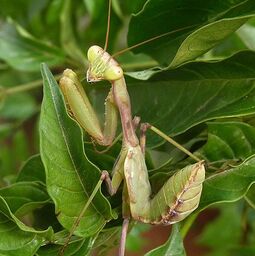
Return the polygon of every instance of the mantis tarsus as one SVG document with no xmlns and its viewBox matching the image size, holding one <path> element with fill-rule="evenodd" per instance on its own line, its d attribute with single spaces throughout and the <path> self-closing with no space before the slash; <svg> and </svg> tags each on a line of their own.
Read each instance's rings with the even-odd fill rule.
<svg viewBox="0 0 255 256">
<path fill-rule="evenodd" d="M 95 113 L 76 74 L 70 69 L 65 70 L 60 82 L 60 86 L 65 98 L 68 109 L 70 113 L 93 139 L 98 143 L 105 146 L 109 145 L 113 142 L 116 132 L 118 115 L 120 115 L 123 135 L 122 149 L 118 159 L 114 165 L 111 180 L 107 172 L 103 171 L 101 179 L 83 210 L 75 222 L 65 245 L 62 249 L 62 254 L 86 209 L 89 202 L 90 202 L 104 179 L 112 196 L 116 192 L 122 181 L 124 181 L 123 190 L 123 206 L 122 214 L 124 219 L 122 232 L 121 243 L 119 251 L 120 256 L 124 255 L 126 234 L 128 223 L 130 218 L 146 223 L 168 225 L 182 220 L 197 208 L 199 202 L 202 189 L 202 184 L 205 177 L 205 171 L 203 161 L 201 161 L 156 128 L 148 124 L 141 124 L 141 138 L 139 143 L 135 130 L 138 123 L 137 118 L 133 120 L 129 95 L 127 90 L 122 68 L 119 65 L 106 50 L 107 42 L 104 49 L 98 46 L 89 47 L 88 54 L 89 68 L 87 72 L 87 81 L 94 82 L 106 80 L 113 84 L 105 102 L 105 120 L 104 129 L 102 129 Z M 151 199 L 151 188 L 144 156 L 145 146 L 145 133 L 148 128 L 152 130 L 176 146 L 195 159 L 198 163 L 188 166 L 177 172 L 169 179 L 155 196 Z M 109 28 L 106 36 L 108 37 Z"/>
</svg>

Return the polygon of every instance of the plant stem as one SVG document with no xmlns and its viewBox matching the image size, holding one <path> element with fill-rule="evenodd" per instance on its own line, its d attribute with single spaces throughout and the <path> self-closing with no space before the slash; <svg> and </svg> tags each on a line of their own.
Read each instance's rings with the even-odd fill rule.
<svg viewBox="0 0 255 256">
<path fill-rule="evenodd" d="M 198 213 L 194 213 L 189 217 L 188 217 L 182 226 L 180 232 L 183 239 L 187 234 L 193 223 L 197 217 L 199 213 L 197 212 Z"/>
<path fill-rule="evenodd" d="M 9 95 L 30 90 L 40 87 L 41 87 L 41 86 L 43 82 L 43 81 L 44 80 L 40 79 L 38 80 L 37 80 L 24 84 L 19 85 L 8 89 L 7 88 L 5 92 L 7 96 L 8 95 Z M 59 79 L 60 78 L 62 74 L 59 74 L 55 76 L 54 75 L 55 79 Z"/>
</svg>

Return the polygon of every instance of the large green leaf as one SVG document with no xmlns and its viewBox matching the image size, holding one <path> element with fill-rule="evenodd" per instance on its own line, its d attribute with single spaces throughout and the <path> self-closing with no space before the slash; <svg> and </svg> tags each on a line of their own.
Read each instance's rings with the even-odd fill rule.
<svg viewBox="0 0 255 256">
<path fill-rule="evenodd" d="M 216 122 L 208 123 L 208 141 L 199 152 L 201 154 L 200 158 L 207 159 L 208 163 L 216 162 L 219 167 L 227 168 L 226 161 L 233 165 L 233 163 L 245 160 L 248 157 L 255 153 L 255 128 L 252 126 L 242 122 L 232 121 L 228 122 Z M 204 193 L 207 198 L 209 194 L 212 196 L 211 200 L 215 200 L 215 202 L 229 201 L 235 201 L 245 195 L 245 199 L 249 202 L 251 206 L 254 206 L 254 185 L 250 186 L 255 182 L 252 172 L 254 172 L 253 165 L 246 164 L 251 172 L 245 172 L 241 166 L 241 170 L 234 168 L 220 173 L 207 179 L 204 186 Z M 224 181 L 221 179 L 225 179 L 221 189 L 218 183 Z M 247 177 L 239 177 L 239 175 L 247 175 Z M 218 194 L 221 193 L 222 198 L 219 199 Z M 215 190 L 220 190 L 221 192 L 216 193 Z M 235 187 L 235 183 L 239 184 Z M 245 193 L 249 188 L 249 192 Z M 212 195 L 215 195 L 214 199 Z M 231 194 L 229 190 L 230 187 Z"/>
<path fill-rule="evenodd" d="M 255 210 L 255 185 L 253 184 L 250 188 L 246 195 L 245 196 L 246 201 L 250 204 L 250 206 L 254 208 Z"/>
<path fill-rule="evenodd" d="M 250 156 L 255 153 L 255 129 L 254 127 L 243 122 L 231 121 L 226 122 L 212 122 L 208 123 L 208 141 L 199 152 L 199 158 L 206 159 L 209 165 L 215 162 L 219 168 L 220 172 L 209 177 L 204 182 L 202 195 L 200 203 L 200 209 L 215 203 L 236 201 L 244 196 L 251 205 L 253 205 L 254 185 L 251 184 L 255 183 L 254 167 L 254 156 Z M 245 161 L 240 165 L 229 169 L 230 166 L 236 165 L 239 161 Z M 229 166 L 225 164 L 229 162 Z M 228 170 L 224 170 L 228 166 Z"/>
<path fill-rule="evenodd" d="M 255 27 L 248 24 L 246 24 L 240 28 L 237 32 L 237 33 L 242 40 L 245 45 L 250 49 L 254 51 L 255 49 Z"/>
<path fill-rule="evenodd" d="M 220 42 L 226 37 L 235 31 L 251 17 L 255 14 L 255 6 L 253 0 L 249 0 L 245 1 L 241 0 L 228 0 L 224 1 L 218 0 L 203 1 L 193 0 L 174 1 L 164 0 L 160 1 L 154 0 L 149 0 L 141 11 L 137 14 L 133 16 L 129 26 L 129 30 L 128 39 L 129 45 L 134 45 L 154 37 L 166 34 L 166 35 L 152 42 L 145 44 L 133 51 L 138 52 L 143 52 L 150 55 L 162 64 L 166 64 L 171 67 L 175 67 L 181 64 L 194 59 L 206 52 Z"/>
<path fill-rule="evenodd" d="M 180 233 L 178 224 L 174 224 L 173 227 L 171 235 L 166 243 L 157 248 L 153 249 L 153 250 L 145 254 L 145 256 L 170 256 L 168 255 L 175 256 L 184 256 L 186 255 L 185 250 L 183 244 L 182 238 Z"/>
<path fill-rule="evenodd" d="M 217 174 L 215 174 L 206 179 L 203 185 L 203 189 L 199 206 L 200 211 L 201 210 L 215 203 L 226 202 L 233 202 L 238 200 L 244 196 L 252 184 L 255 183 L 255 155 L 249 158 L 241 164 L 226 171 L 223 171 Z"/>
<path fill-rule="evenodd" d="M 27 181 L 37 181 L 43 183 L 45 183 L 45 172 L 44 168 L 40 155 L 35 155 L 33 156 L 32 156 L 25 162 L 20 171 L 17 178 L 16 182 Z"/>
<path fill-rule="evenodd" d="M 114 247 L 118 246 L 120 237 L 121 227 L 119 226 L 113 226 L 115 227 L 107 228 L 103 229 L 102 232 L 100 232 L 95 241 L 93 245 L 93 247 L 99 256 L 107 255 L 108 252 Z M 126 249 L 127 247 L 127 242 L 126 244 Z"/>
<path fill-rule="evenodd" d="M 147 81 L 140 81 L 127 79 L 128 88 L 130 95 L 133 108 L 133 114 L 141 117 L 143 122 L 148 122 L 153 124 L 166 133 L 173 136 L 181 133 L 198 124 L 211 119 L 228 117 L 249 115 L 255 113 L 255 79 L 253 63 L 255 63 L 255 53 L 249 51 L 245 51 L 237 54 L 228 59 L 217 62 L 196 62 L 187 64 L 175 70 L 171 70 L 159 73 Z M 103 98 L 100 99 L 100 95 L 104 97 L 101 90 L 92 90 L 91 94 L 95 103 L 98 109 L 100 103 L 102 107 Z M 161 140 L 151 134 L 148 138 L 148 146 L 156 145 Z"/>
<path fill-rule="evenodd" d="M 76 122 L 67 115 L 64 102 L 57 83 L 45 64 L 43 64 L 41 69 L 44 82 L 44 96 L 42 106 L 40 122 L 40 148 L 42 160 L 44 164 L 46 172 L 46 179 L 47 189 L 56 206 L 56 211 L 59 221 L 65 228 L 70 229 L 86 203 L 100 177 L 100 170 L 88 160 L 84 152 L 83 145 L 83 141 L 81 129 Z M 80 223 L 75 233 L 81 236 L 90 236 L 100 231 L 107 221 L 111 220 L 113 217 L 109 203 L 102 195 L 100 190 L 96 195 L 91 204 L 82 218 Z"/>
<path fill-rule="evenodd" d="M 200 152 L 203 159 L 207 159 L 209 162 L 218 161 L 224 162 L 228 160 L 233 160 L 237 161 L 244 160 L 251 155 L 255 153 L 255 129 L 254 127 L 242 122 L 232 122 L 214 122 L 208 123 L 208 140 L 206 144 Z"/>
<path fill-rule="evenodd" d="M 141 250 L 144 246 L 146 246 L 147 241 L 146 238 L 143 237 L 143 233 L 147 232 L 150 230 L 151 226 L 143 223 L 136 223 L 136 225 L 134 225 L 129 233 L 128 233 L 126 241 L 126 250 L 129 251 L 133 252 Z M 115 243 L 118 243 L 120 235 L 120 232 L 118 232 L 116 237 L 115 238 Z M 138 241 L 137 237 L 141 237 L 140 238 Z M 108 245 L 110 244 L 110 240 L 107 244 Z M 119 226 L 119 231 L 121 231 L 120 228 Z"/>
<path fill-rule="evenodd" d="M 38 183 L 34 182 L 18 182 L 6 187 L 0 189 L 0 196 L 2 196 L 5 200 L 9 206 L 11 210 L 16 216 L 19 215 L 23 215 L 30 211 L 34 209 L 42 206 L 46 204 L 50 201 L 50 199 L 45 189 L 45 187 Z"/>
<path fill-rule="evenodd" d="M 37 231 L 32 228 L 25 225 L 20 221 L 13 215 L 4 199 L 0 196 L 0 255 L 9 256 L 33 256 L 39 247 L 45 243 L 46 241 L 50 241 L 52 237 L 52 229 L 50 228 L 44 231 Z"/>
</svg>

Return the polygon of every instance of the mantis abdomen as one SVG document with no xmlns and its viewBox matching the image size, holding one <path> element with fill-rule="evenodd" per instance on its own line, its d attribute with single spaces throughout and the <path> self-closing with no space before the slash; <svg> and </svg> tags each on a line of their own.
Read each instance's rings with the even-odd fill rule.
<svg viewBox="0 0 255 256">
<path fill-rule="evenodd" d="M 205 170 L 203 161 L 187 166 L 176 173 L 171 177 L 168 180 L 156 195 L 151 199 L 151 188 L 148 177 L 148 174 L 145 162 L 140 146 L 135 147 L 130 147 L 124 164 L 124 173 L 128 191 L 130 210 L 132 217 L 137 220 L 147 223 L 168 225 L 180 221 L 189 215 L 193 211 L 196 209 L 199 203 L 202 190 L 202 184 L 205 178 Z"/>
<path fill-rule="evenodd" d="M 195 164 L 187 166 L 177 172 L 171 177 L 167 181 L 158 193 L 151 201 L 151 224 L 162 224 L 167 225 L 175 223 L 181 221 L 197 208 L 199 203 L 202 190 L 202 184 L 205 178 L 205 170 L 203 161 L 202 161 Z"/>
</svg>

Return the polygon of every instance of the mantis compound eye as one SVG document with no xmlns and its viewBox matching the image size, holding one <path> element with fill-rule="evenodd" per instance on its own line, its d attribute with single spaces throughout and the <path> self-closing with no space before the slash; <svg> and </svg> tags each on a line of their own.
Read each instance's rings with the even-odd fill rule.
<svg viewBox="0 0 255 256">
<path fill-rule="evenodd" d="M 122 76 L 123 78 L 123 71 L 121 67 L 117 66 L 111 66 L 113 67 L 108 67 L 110 68 L 106 69 L 105 74 L 105 79 L 110 81 L 115 80 L 117 80 L 121 78 Z"/>
</svg>

